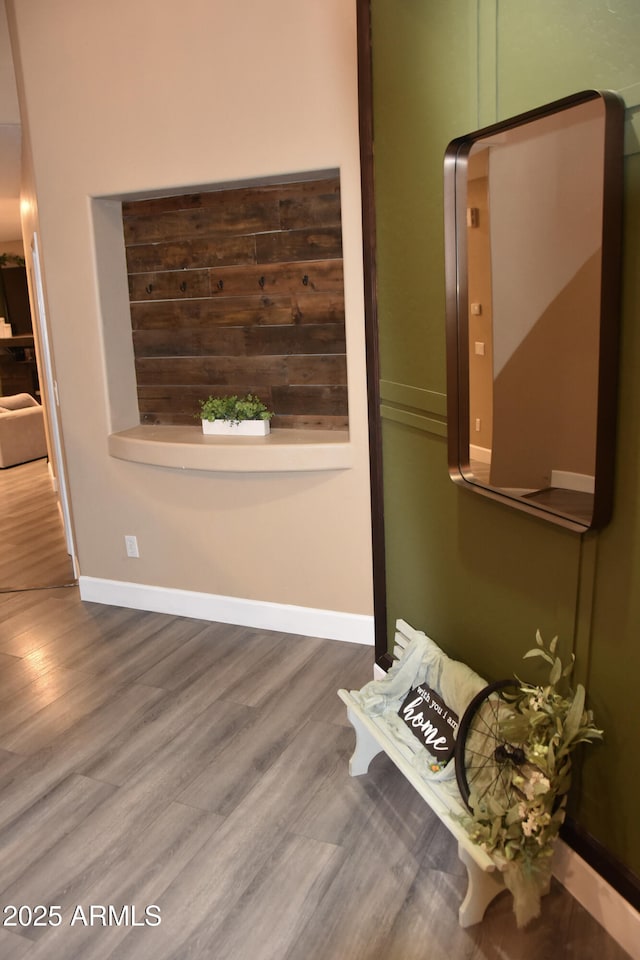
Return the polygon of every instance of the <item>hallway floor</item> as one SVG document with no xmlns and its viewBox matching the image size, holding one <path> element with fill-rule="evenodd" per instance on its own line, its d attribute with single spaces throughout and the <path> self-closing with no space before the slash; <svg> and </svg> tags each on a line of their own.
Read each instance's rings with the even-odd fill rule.
<svg viewBox="0 0 640 960">
<path fill-rule="evenodd" d="M 0 957 L 5 960 L 435 960 L 556 960 L 623 960 L 627 956 L 561 886 L 554 882 L 540 918 L 523 932 L 516 929 L 508 893 L 493 901 L 482 924 L 463 931 L 456 917 L 467 883 L 451 836 L 384 756 L 376 758 L 367 777 L 350 779 L 347 766 L 355 739 L 336 689 L 359 687 L 372 677 L 372 648 L 81 602 L 77 587 L 0 593 Z M 31 523 L 32 497 L 26 496 L 22 531 L 18 510 L 13 510 L 13 529 L 23 555 L 39 556 L 39 582 L 57 582 L 60 552 L 39 551 L 42 525 Z"/>
<path fill-rule="evenodd" d="M 62 521 L 57 506 L 57 499 L 52 489 L 46 458 L 0 470 L 0 587 L 0 591 L 15 588 L 36 588 L 41 586 L 66 584 L 74 580 L 72 562 L 67 552 Z"/>
<path fill-rule="evenodd" d="M 0 955 L 7 960 L 205 960 L 373 960 L 581 958 L 620 960 L 626 956 L 564 889 L 554 883 L 540 919 L 523 933 L 516 930 L 508 894 L 498 897 L 479 926 L 462 931 L 456 920 L 466 881 L 451 836 L 384 757 L 376 758 L 368 776 L 351 780 L 346 770 L 354 739 L 335 689 L 361 686 L 371 675 L 370 647 L 264 632 L 80 602 L 76 588 L 0 596 L 0 832 L 2 905 L 58 906 L 61 925 L 0 927 Z M 114 906 L 129 925 L 103 926 L 99 910 L 90 925 L 91 908 Z M 146 907 L 159 906 L 161 924 L 145 925 Z"/>
</svg>

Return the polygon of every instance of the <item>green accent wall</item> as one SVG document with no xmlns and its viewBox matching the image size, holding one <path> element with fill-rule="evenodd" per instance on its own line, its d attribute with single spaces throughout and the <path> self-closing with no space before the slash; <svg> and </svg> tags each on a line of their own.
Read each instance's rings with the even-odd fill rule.
<svg viewBox="0 0 640 960">
<path fill-rule="evenodd" d="M 389 637 L 398 616 L 423 629 L 451 655 L 464 660 L 489 680 L 516 672 L 533 680 L 544 677 L 521 659 L 539 628 L 547 638 L 559 634 L 562 654 L 576 653 L 576 678 L 584 682 L 598 723 L 605 729 L 605 743 L 588 749 L 575 780 L 570 810 L 577 822 L 635 874 L 640 876 L 640 831 L 637 826 L 637 794 L 640 789 L 640 751 L 636 748 L 640 720 L 640 256 L 640 6 L 636 0 L 563 0 L 371 0 L 372 28 L 378 302 Z M 620 405 L 613 521 L 602 533 L 582 536 L 457 488 L 448 477 L 446 443 L 446 393 L 442 157 L 451 138 L 586 88 L 618 90 L 626 101 L 625 215 Z"/>
</svg>

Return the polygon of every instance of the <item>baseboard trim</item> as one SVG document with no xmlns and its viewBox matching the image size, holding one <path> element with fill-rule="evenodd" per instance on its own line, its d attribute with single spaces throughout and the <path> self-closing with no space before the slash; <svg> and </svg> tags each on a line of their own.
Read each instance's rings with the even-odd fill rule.
<svg viewBox="0 0 640 960">
<path fill-rule="evenodd" d="M 576 852 L 563 841 L 558 840 L 554 856 L 554 876 L 628 954 L 634 960 L 640 960 L 640 913 Z"/>
<path fill-rule="evenodd" d="M 469 446 L 469 454 L 470 458 L 486 464 L 491 464 L 492 456 L 492 449 L 486 448 L 470 443 Z"/>
<path fill-rule="evenodd" d="M 552 469 L 550 486 L 580 492 L 594 494 L 595 490 L 595 477 L 573 472 Z"/>
<path fill-rule="evenodd" d="M 374 620 L 371 616 L 245 599 L 85 576 L 81 576 L 79 580 L 80 596 L 82 600 L 168 614 L 307 636 L 353 642 L 368 645 L 374 645 Z"/>
</svg>

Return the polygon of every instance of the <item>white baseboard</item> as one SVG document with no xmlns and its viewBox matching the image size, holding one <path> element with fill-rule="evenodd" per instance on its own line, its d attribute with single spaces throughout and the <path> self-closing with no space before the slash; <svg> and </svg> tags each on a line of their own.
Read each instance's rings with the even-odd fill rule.
<svg viewBox="0 0 640 960">
<path fill-rule="evenodd" d="M 470 458 L 477 460 L 477 461 L 490 464 L 492 457 L 492 449 L 486 448 L 473 444 L 469 444 L 469 452 Z"/>
<path fill-rule="evenodd" d="M 47 468 L 52 489 L 54 493 L 58 493 L 58 481 L 56 476 L 53 470 L 51 460 L 47 460 Z"/>
<path fill-rule="evenodd" d="M 590 475 L 586 475 L 573 472 L 556 470 L 554 468 L 551 472 L 551 486 L 574 491 L 593 494 L 595 489 L 595 477 Z"/>
<path fill-rule="evenodd" d="M 90 577 L 82 575 L 79 579 L 80 597 L 84 600 L 125 607 L 236 625 L 370 645 L 374 644 L 374 622 L 371 616 L 260 601 Z"/>
<path fill-rule="evenodd" d="M 628 954 L 634 960 L 640 960 L 640 913 L 612 887 L 584 860 L 564 842 L 558 841 L 554 855 L 554 875 L 572 895 Z"/>
</svg>

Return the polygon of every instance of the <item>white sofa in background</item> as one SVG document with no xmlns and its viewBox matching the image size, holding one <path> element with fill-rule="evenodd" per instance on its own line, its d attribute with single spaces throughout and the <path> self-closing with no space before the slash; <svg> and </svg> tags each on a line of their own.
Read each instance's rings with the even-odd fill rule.
<svg viewBox="0 0 640 960">
<path fill-rule="evenodd" d="M 0 468 L 5 468 L 47 456 L 47 449 L 44 422 L 43 408 L 31 395 L 24 393 L 0 398 Z"/>
</svg>

